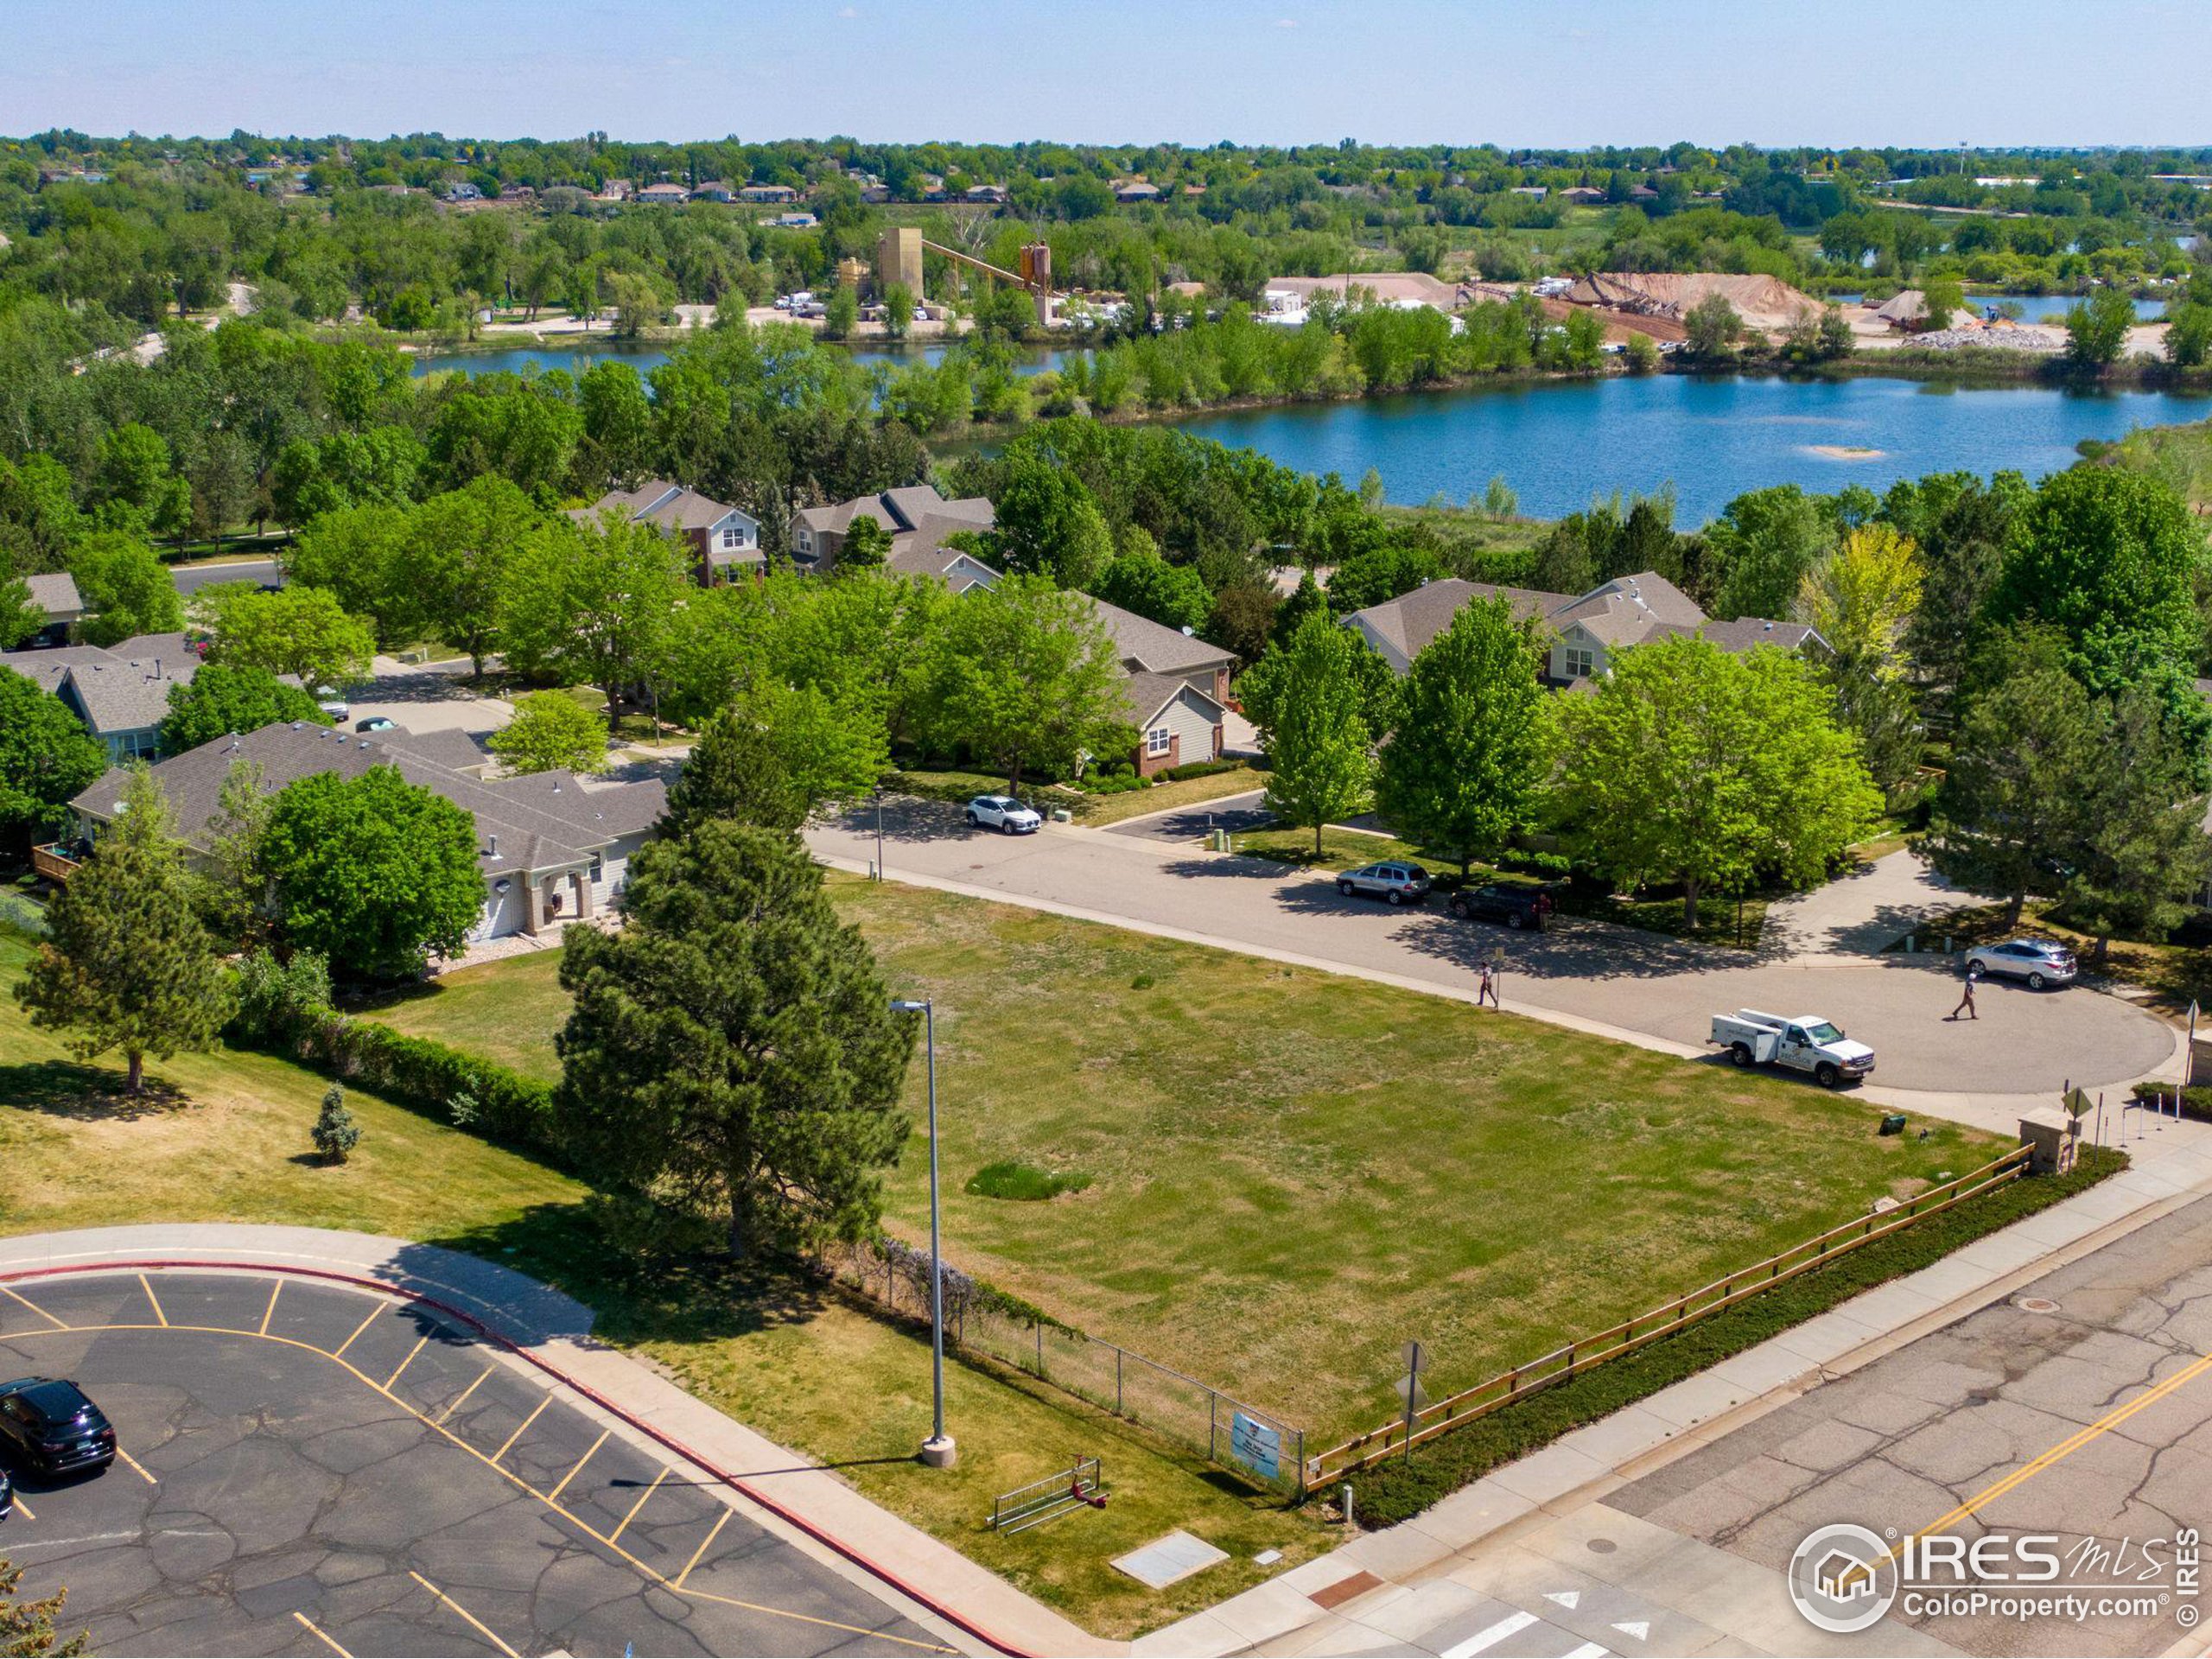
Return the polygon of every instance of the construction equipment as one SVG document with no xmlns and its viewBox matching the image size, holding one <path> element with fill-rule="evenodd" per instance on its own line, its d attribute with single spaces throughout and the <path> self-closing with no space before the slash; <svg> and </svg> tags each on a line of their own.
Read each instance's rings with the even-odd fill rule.
<svg viewBox="0 0 2212 1659">
<path fill-rule="evenodd" d="M 880 293 L 895 284 L 906 287 L 918 300 L 924 298 L 923 254 L 926 250 L 995 283 L 1007 283 L 1022 289 L 1033 296 L 1039 327 L 1051 326 L 1051 247 L 1042 241 L 1023 245 L 1019 255 L 1020 270 L 1007 270 L 962 251 L 925 239 L 918 228 L 893 226 L 884 230 L 878 238 L 875 278 Z"/>
</svg>

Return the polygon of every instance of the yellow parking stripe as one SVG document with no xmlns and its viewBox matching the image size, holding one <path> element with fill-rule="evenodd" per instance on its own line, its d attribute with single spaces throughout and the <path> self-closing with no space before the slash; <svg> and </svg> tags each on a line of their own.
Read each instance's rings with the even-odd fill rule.
<svg viewBox="0 0 2212 1659">
<path fill-rule="evenodd" d="M 537 1418 L 552 1402 L 548 1395 L 510 1435 L 489 1460 L 496 1465 L 501 1461 L 515 1442 Z"/>
<path fill-rule="evenodd" d="M 5 1286 L 0 1286 L 0 1294 L 3 1294 L 29 1311 L 46 1319 L 57 1329 L 66 1330 L 70 1328 L 47 1311 Z"/>
<path fill-rule="evenodd" d="M 139 1281 L 148 1298 L 160 1325 L 164 1328 L 168 1328 L 169 1323 L 145 1274 L 142 1273 L 138 1276 Z"/>
<path fill-rule="evenodd" d="M 460 1450 L 482 1462 L 563 1521 L 607 1548 L 649 1583 L 672 1589 L 676 1586 L 664 1575 L 620 1545 L 607 1545 L 605 1538 L 573 1511 L 396 1395 L 385 1395 L 387 1399 Z M 690 1598 L 817 1626 L 925 1652 L 944 1654 L 953 1651 L 937 1643 L 918 1641 L 881 1630 L 702 1591 L 686 1589 L 681 1592 Z M 321 1348 L 293 1338 L 272 1334 L 264 1339 L 328 1358 L 372 1391 L 382 1393 L 372 1378 L 351 1363 Z M 234 1327 L 182 1325 L 169 1328 L 182 1332 L 236 1338 L 252 1335 Z M 59 1330 L 88 1333 L 152 1327 L 119 1323 L 93 1326 L 57 1326 Z M 18 1334 L 19 1338 L 50 1333 L 31 1331 Z"/>
<path fill-rule="evenodd" d="M 611 1544 L 617 1541 L 645 1503 L 666 1478 L 669 1471 L 664 1465 L 646 1490 L 639 1496 L 607 1541 Z"/>
<path fill-rule="evenodd" d="M 510 1659 L 521 1659 L 515 1650 L 445 1592 L 420 1574 L 410 1571 L 410 1576 L 473 1627 L 480 1635 L 497 1647 Z"/>
<path fill-rule="evenodd" d="M 395 1385 L 399 1376 L 429 1342 L 429 1337 L 426 1333 L 380 1386 L 387 1392 Z"/>
<path fill-rule="evenodd" d="M 301 1613 L 295 1610 L 293 1616 L 299 1624 L 320 1640 L 341 1659 L 354 1659 L 351 1654 L 327 1634 Z"/>
<path fill-rule="evenodd" d="M 35 1521 L 35 1515 L 30 1507 L 18 1493 L 15 1503 L 15 1508 L 25 1521 Z"/>
<path fill-rule="evenodd" d="M 671 1588 L 680 1591 L 692 1571 L 726 1525 L 734 1512 L 725 1509 L 693 1554 L 678 1576 L 672 1583 Z"/>
<path fill-rule="evenodd" d="M 159 1484 L 158 1481 L 134 1458 L 118 1445 L 117 1451 L 118 1457 L 149 1484 Z"/>
<path fill-rule="evenodd" d="M 606 1429 L 557 1484 L 552 1489 L 550 1497 L 556 1500 L 567 1485 L 594 1456 L 611 1433 L 611 1429 Z"/>
<path fill-rule="evenodd" d="M 453 1414 L 493 1373 L 494 1367 L 487 1367 L 484 1372 L 475 1380 L 433 1421 L 436 1426 L 442 1426 Z"/>
<path fill-rule="evenodd" d="M 284 1281 L 280 1278 L 273 1282 L 270 1295 L 257 1334 L 265 1336 Z"/>
<path fill-rule="evenodd" d="M 346 1340 L 331 1356 L 334 1359 L 340 1358 L 351 1345 L 385 1310 L 382 1306 L 373 1307 Z"/>
</svg>

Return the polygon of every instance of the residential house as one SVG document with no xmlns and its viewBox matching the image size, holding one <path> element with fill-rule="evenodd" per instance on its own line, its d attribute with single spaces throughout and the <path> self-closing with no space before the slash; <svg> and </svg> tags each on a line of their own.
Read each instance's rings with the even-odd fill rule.
<svg viewBox="0 0 2212 1659">
<path fill-rule="evenodd" d="M 682 184 L 663 181 L 647 185 L 637 193 L 636 199 L 642 203 L 674 205 L 683 203 L 690 199 L 690 192 Z"/>
<path fill-rule="evenodd" d="M 35 645 L 60 645 L 67 642 L 71 626 L 86 616 L 86 607 L 72 575 L 67 573 L 49 573 L 24 577 L 32 605 L 41 612 L 45 620 L 41 629 L 29 643 Z"/>
<path fill-rule="evenodd" d="M 1548 194 L 1548 188 L 1541 185 L 1511 187 L 1510 194 L 1538 201 L 1543 200 Z"/>
<path fill-rule="evenodd" d="M 1579 186 L 1567 188 L 1561 193 L 1564 200 L 1572 204 L 1581 206 L 1600 205 L 1606 200 L 1606 192 L 1601 188 L 1587 186 Z"/>
<path fill-rule="evenodd" d="M 1111 187 L 1116 200 L 1122 203 L 1142 203 L 1157 201 L 1162 194 L 1160 188 L 1142 179 L 1116 180 Z"/>
<path fill-rule="evenodd" d="M 1000 573 L 972 555 L 946 543 L 946 537 L 959 531 L 987 532 L 995 526 L 992 503 L 982 497 L 947 501 L 927 486 L 912 486 L 834 505 L 800 509 L 793 517 L 792 563 L 802 571 L 825 572 L 834 568 L 853 520 L 864 513 L 874 517 L 892 538 L 885 568 L 897 574 L 929 575 L 946 582 L 956 592 L 996 584 Z"/>
<path fill-rule="evenodd" d="M 174 685 L 190 683 L 201 660 L 181 632 L 135 637 L 107 648 L 80 645 L 0 653 L 0 666 L 16 671 L 62 700 L 105 747 L 111 760 L 118 764 L 158 752 L 160 724 L 168 711 L 168 692 Z"/>
<path fill-rule="evenodd" d="M 1408 671 L 1414 657 L 1447 627 L 1465 604 L 1478 599 L 1505 598 L 1516 620 L 1539 624 L 1547 652 L 1543 678 L 1556 688 L 1571 688 L 1606 673 L 1610 652 L 1660 639 L 1686 635 L 1701 637 L 1734 653 L 1764 644 L 1796 652 L 1820 637 L 1807 625 L 1752 618 L 1716 622 L 1675 586 L 1654 572 L 1644 572 L 1609 581 L 1580 596 L 1446 579 L 1433 581 L 1395 600 L 1351 613 L 1344 620 L 1400 675 Z"/>
<path fill-rule="evenodd" d="M 814 229 L 819 222 L 812 213 L 799 211 L 779 214 L 771 222 L 779 228 L 795 229 Z"/>
<path fill-rule="evenodd" d="M 484 194 L 480 187 L 472 181 L 462 181 L 450 183 L 443 193 L 443 200 L 449 203 L 456 203 L 477 201 L 484 199 Z"/>
<path fill-rule="evenodd" d="M 741 187 L 735 193 L 737 200 L 749 204 L 781 204 L 796 202 L 801 194 L 792 187 L 779 184 L 755 184 Z"/>
<path fill-rule="evenodd" d="M 689 193 L 689 199 L 695 201 L 707 201 L 728 204 L 734 200 L 734 191 L 727 182 L 718 180 L 709 180 L 694 186 Z"/>
<path fill-rule="evenodd" d="M 1096 612 L 1111 637 L 1124 674 L 1124 710 L 1140 736 L 1131 758 L 1139 774 L 1147 777 L 1177 766 L 1221 759 L 1230 673 L 1235 661 L 1233 654 L 1199 639 L 1101 601 L 1092 601 Z"/>
<path fill-rule="evenodd" d="M 1009 198 L 1007 188 L 995 184 L 978 184 L 969 187 L 964 193 L 963 200 L 971 204 L 1003 205 Z"/>
<path fill-rule="evenodd" d="M 275 724 L 212 741 L 151 767 L 188 849 L 204 855 L 210 839 L 209 822 L 220 817 L 220 793 L 235 762 L 257 766 L 262 789 L 270 794 L 304 777 L 331 772 L 351 779 L 381 764 L 461 807 L 474 820 L 486 895 L 471 940 L 539 933 L 606 912 L 626 887 L 628 860 L 650 836 L 665 805 L 665 786 L 657 780 L 612 785 L 587 784 L 564 770 L 487 780 L 481 774 L 485 759 L 465 734 L 451 731 L 416 734 L 399 730 L 358 735 L 302 722 Z M 126 774 L 115 770 L 73 800 L 82 836 L 94 842 L 119 807 Z"/>
<path fill-rule="evenodd" d="M 683 486 L 658 479 L 648 480 L 635 490 L 607 493 L 589 508 L 572 510 L 569 517 L 581 524 L 595 524 L 602 514 L 612 512 L 624 515 L 631 523 L 651 522 L 687 543 L 695 556 L 695 576 L 702 586 L 719 585 L 738 574 L 757 574 L 765 564 L 757 519 L 741 510 L 719 503 Z"/>
</svg>

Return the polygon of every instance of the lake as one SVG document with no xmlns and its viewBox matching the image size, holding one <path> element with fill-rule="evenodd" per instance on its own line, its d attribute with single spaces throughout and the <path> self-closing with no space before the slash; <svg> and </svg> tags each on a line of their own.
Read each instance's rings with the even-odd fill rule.
<svg viewBox="0 0 2212 1659">
<path fill-rule="evenodd" d="M 1838 379 L 1659 374 L 1507 385 L 1222 413 L 1179 420 L 1185 430 L 1231 445 L 1249 446 L 1283 465 L 1357 483 L 1373 466 L 1392 502 L 1417 505 L 1440 493 L 1459 502 L 1480 494 L 1491 476 L 1502 474 L 1517 493 L 1522 513 L 1549 518 L 1584 508 L 1596 496 L 1675 487 L 1678 524 L 1699 525 L 1745 490 L 1789 482 L 1823 493 L 1856 483 L 1875 489 L 1931 471 L 2017 469 L 2033 478 L 2072 464 L 2079 440 L 2118 438 L 2135 426 L 2200 421 L 2212 415 L 2212 398 L 2144 391 L 2078 393 L 2045 386 L 1968 387 L 1872 377 Z"/>
</svg>

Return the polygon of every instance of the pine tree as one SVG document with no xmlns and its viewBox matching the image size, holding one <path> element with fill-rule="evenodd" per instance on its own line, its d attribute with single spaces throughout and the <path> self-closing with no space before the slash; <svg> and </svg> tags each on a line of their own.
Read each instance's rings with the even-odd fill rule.
<svg viewBox="0 0 2212 1659">
<path fill-rule="evenodd" d="M 747 711 L 733 706 L 711 716 L 670 791 L 658 830 L 664 836 L 679 836 L 705 823 L 727 818 L 793 834 L 805 820 L 808 804 L 793 785 L 772 734 Z"/>
<path fill-rule="evenodd" d="M 555 1114 L 572 1157 L 621 1185 L 673 1196 L 725 1221 L 732 1255 L 861 1234 L 880 1216 L 881 1175 L 904 1146 L 908 1122 L 898 1108 L 913 1035 L 911 1023 L 893 1014 L 871 951 L 856 928 L 842 925 L 807 849 L 785 832 L 718 819 L 645 847 L 633 861 L 623 930 L 571 929 L 564 940 L 561 981 L 575 1007 L 556 1045 L 563 1065 Z"/>
<path fill-rule="evenodd" d="M 319 1114 L 311 1133 L 315 1147 L 327 1165 L 342 1164 L 361 1139 L 361 1132 L 346 1106 L 343 1087 L 334 1084 L 322 1098 Z"/>
<path fill-rule="evenodd" d="M 48 938 L 15 993 L 37 1027 L 69 1031 L 68 1046 L 83 1059 L 120 1047 L 127 1058 L 129 1092 L 143 1091 L 144 1058 L 209 1048 L 227 1018 L 232 996 L 226 976 L 194 906 L 192 885 L 173 834 L 168 806 L 150 774 L 142 766 L 133 773 L 114 823 L 48 910 Z"/>
<path fill-rule="evenodd" d="M 1414 658 L 1403 693 L 1400 721 L 1381 759 L 1377 804 L 1402 836 L 1451 852 L 1465 876 L 1476 853 L 1497 847 L 1522 822 L 1543 764 L 1535 648 L 1502 598 L 1464 606 L 1449 627 Z"/>
</svg>

